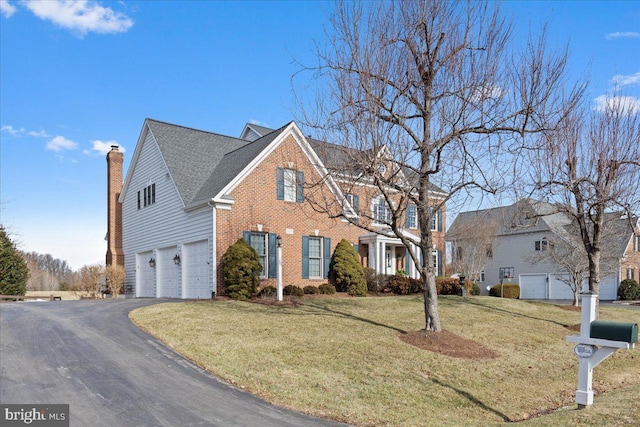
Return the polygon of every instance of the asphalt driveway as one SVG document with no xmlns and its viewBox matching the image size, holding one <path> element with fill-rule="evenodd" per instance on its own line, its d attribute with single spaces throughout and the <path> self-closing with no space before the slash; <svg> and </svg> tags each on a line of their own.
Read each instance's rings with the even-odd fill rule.
<svg viewBox="0 0 640 427">
<path fill-rule="evenodd" d="M 222 382 L 188 361 L 133 325 L 128 318 L 128 312 L 135 308 L 160 302 L 157 300 L 130 299 L 122 300 L 0 303 L 0 403 L 45 404 L 70 404 L 70 426 L 332 426 L 340 424 L 303 415 L 277 407 Z"/>
</svg>

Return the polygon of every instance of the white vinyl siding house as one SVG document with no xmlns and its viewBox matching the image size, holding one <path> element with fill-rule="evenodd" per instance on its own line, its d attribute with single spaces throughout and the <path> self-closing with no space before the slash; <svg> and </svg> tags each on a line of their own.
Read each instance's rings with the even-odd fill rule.
<svg viewBox="0 0 640 427">
<path fill-rule="evenodd" d="M 211 298 L 211 293 L 216 291 L 213 279 L 213 272 L 206 260 L 203 265 L 198 266 L 197 284 L 190 281 L 190 276 L 173 261 L 175 255 L 181 256 L 182 265 L 192 265 L 193 258 L 189 260 L 189 254 L 183 252 L 185 247 L 196 242 L 206 243 L 208 258 L 212 257 L 212 208 L 207 206 L 198 209 L 187 211 L 162 157 L 152 132 L 143 131 L 143 139 L 135 153 L 136 167 L 130 170 L 131 175 L 127 176 L 128 187 L 121 197 L 123 221 L 123 247 L 125 258 L 126 284 L 129 292 L 138 297 L 168 297 L 187 298 L 195 293 L 199 297 Z M 138 210 L 138 191 L 148 188 L 151 183 L 155 184 L 155 202 Z M 155 262 L 155 267 L 150 267 L 149 262 L 152 258 Z M 203 288 L 202 280 L 206 281 L 206 292 Z M 199 291 L 193 290 L 197 286 Z"/>
</svg>

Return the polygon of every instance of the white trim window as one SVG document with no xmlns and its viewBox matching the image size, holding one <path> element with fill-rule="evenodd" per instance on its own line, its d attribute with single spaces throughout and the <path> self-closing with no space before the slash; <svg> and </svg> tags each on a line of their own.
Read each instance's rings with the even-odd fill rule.
<svg viewBox="0 0 640 427">
<path fill-rule="evenodd" d="M 262 270 L 260 273 L 260 278 L 267 278 L 268 268 L 268 248 L 267 233 L 257 232 L 251 232 L 250 239 L 250 246 L 254 248 L 258 254 L 262 266 Z"/>
<path fill-rule="evenodd" d="M 319 279 L 323 278 L 323 270 L 322 237 L 313 237 L 309 236 L 309 279 Z"/>
<path fill-rule="evenodd" d="M 479 275 L 479 277 L 478 282 L 480 283 L 485 282 L 485 272 L 486 271 L 482 270 Z"/>
<path fill-rule="evenodd" d="M 284 169 L 284 200 L 293 202 L 296 201 L 296 172 L 291 169 Z"/>
<path fill-rule="evenodd" d="M 407 207 L 405 215 L 406 215 L 406 219 L 405 224 L 406 228 L 413 228 L 413 229 L 417 228 L 417 212 L 416 205 L 414 204 L 408 204 Z"/>
<path fill-rule="evenodd" d="M 391 210 L 388 205 L 383 195 L 376 197 L 372 201 L 372 215 L 374 222 L 381 224 L 389 223 L 391 219 Z"/>
<path fill-rule="evenodd" d="M 543 239 L 535 241 L 534 247 L 535 251 L 546 251 L 548 248 L 548 242 L 546 238 L 543 238 Z"/>
</svg>

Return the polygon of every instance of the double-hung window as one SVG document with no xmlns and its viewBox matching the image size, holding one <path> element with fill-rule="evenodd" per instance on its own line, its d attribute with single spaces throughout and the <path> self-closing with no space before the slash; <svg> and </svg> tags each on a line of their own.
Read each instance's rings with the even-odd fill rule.
<svg viewBox="0 0 640 427">
<path fill-rule="evenodd" d="M 322 238 L 318 237 L 309 237 L 309 278 L 322 278 Z"/>
<path fill-rule="evenodd" d="M 534 247 L 535 251 L 546 251 L 548 248 L 548 242 L 544 237 L 543 239 L 535 241 L 535 243 Z"/>
<path fill-rule="evenodd" d="M 260 262 L 262 266 L 262 270 L 260 274 L 260 278 L 266 278 L 268 273 L 268 249 L 267 234 L 259 232 L 251 232 L 250 239 L 250 245 L 255 249 L 258 254 Z"/>
<path fill-rule="evenodd" d="M 277 168 L 277 200 L 283 200 L 285 201 L 302 203 L 304 200 L 303 188 L 304 184 L 304 175 L 302 171 L 285 168 Z"/>
<path fill-rule="evenodd" d="M 302 236 L 302 279 L 320 279 L 327 278 L 330 263 L 331 249 L 331 239 L 326 237 L 310 236 Z"/>
<path fill-rule="evenodd" d="M 372 214 L 374 221 L 381 224 L 390 222 L 391 216 L 391 211 L 384 197 L 380 196 L 373 200 L 372 209 Z"/>
<path fill-rule="evenodd" d="M 406 228 L 417 228 L 417 212 L 416 205 L 414 204 L 408 204 L 407 207 L 405 215 L 406 215 L 405 220 L 405 224 Z"/>
</svg>

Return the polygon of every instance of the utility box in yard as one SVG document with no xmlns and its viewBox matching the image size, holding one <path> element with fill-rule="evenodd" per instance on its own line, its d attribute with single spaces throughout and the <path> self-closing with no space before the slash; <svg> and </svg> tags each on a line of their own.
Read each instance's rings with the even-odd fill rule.
<svg viewBox="0 0 640 427">
<path fill-rule="evenodd" d="M 596 320 L 591 322 L 590 329 L 590 337 L 592 338 L 631 343 L 632 344 L 638 342 L 638 324 L 634 323 L 629 323 L 606 321 Z"/>
</svg>

